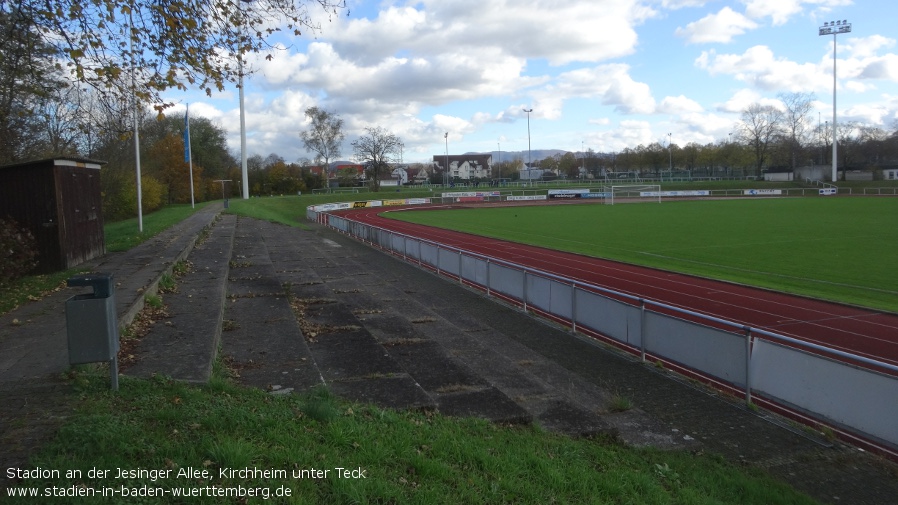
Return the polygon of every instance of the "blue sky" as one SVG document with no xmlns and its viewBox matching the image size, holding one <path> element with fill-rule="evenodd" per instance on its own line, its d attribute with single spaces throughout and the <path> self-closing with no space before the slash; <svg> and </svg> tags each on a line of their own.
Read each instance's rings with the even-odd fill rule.
<svg viewBox="0 0 898 505">
<path fill-rule="evenodd" d="M 329 22 L 324 14 L 320 32 L 280 42 L 289 47 L 267 62 L 262 55 L 250 57 L 254 74 L 245 82 L 248 154 L 278 154 L 290 163 L 313 156 L 303 150 L 298 133 L 308 127 L 303 110 L 314 105 L 341 115 L 347 136 L 341 159 L 351 158 L 350 143 L 369 126 L 382 126 L 403 139 L 405 162 L 427 161 L 446 150 L 443 132 L 449 132 L 449 153 L 527 150 L 527 114 L 521 110 L 529 107 L 531 148 L 611 152 L 670 139 L 678 145 L 724 141 L 750 103 L 776 104 L 778 93 L 814 92 L 813 122 L 832 120 L 833 36 L 818 36 L 818 28 L 828 21 L 846 20 L 852 24 L 852 33 L 838 35 L 838 119 L 894 130 L 898 119 L 898 28 L 898 2 L 835 0 L 596 0 L 573 2 L 550 0 L 463 0 L 379 1 L 347 0 L 349 10 Z M 181 112 L 189 101 L 191 114 L 207 117 L 226 129 L 231 150 L 239 154 L 239 105 L 236 87 L 208 96 L 199 91 L 167 95 Z"/>
</svg>

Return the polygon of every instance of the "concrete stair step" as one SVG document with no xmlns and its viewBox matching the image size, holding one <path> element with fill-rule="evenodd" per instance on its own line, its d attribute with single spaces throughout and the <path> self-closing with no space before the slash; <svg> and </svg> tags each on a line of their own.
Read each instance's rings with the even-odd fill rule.
<svg viewBox="0 0 898 505">
<path fill-rule="evenodd" d="M 236 216 L 225 215 L 216 221 L 205 240 L 195 246 L 188 257 L 193 269 L 177 281 L 177 292 L 165 294 L 163 300 L 171 309 L 167 317 L 155 323 L 151 329 L 134 348 L 135 363 L 121 367 L 124 374 L 140 377 L 148 377 L 155 374 L 189 382 L 207 382 L 211 376 L 212 364 L 216 358 L 222 326 L 223 307 L 225 296 L 225 282 L 227 278 L 236 222 Z"/>
</svg>

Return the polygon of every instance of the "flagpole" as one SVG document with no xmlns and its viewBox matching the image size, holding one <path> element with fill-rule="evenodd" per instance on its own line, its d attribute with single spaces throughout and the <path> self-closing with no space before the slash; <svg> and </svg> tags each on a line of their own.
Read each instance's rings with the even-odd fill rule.
<svg viewBox="0 0 898 505">
<path fill-rule="evenodd" d="M 131 74 L 134 116 L 133 126 L 136 166 L 137 204 L 139 233 L 143 233 L 142 197 L 140 147 L 138 121 L 138 100 L 136 90 L 135 59 L 133 45 L 133 18 L 129 10 L 129 47 L 131 59 Z"/>
<path fill-rule="evenodd" d="M 191 203 L 192 208 L 195 208 L 193 175 L 192 166 L 192 152 L 190 139 L 189 118 L 189 104 L 187 104 L 187 108 L 185 114 L 185 153 L 188 159 L 189 167 L 190 181 Z"/>
<path fill-rule="evenodd" d="M 238 56 L 239 76 L 239 86 L 240 122 L 241 158 L 242 192 L 243 199 L 249 199 L 248 169 L 246 139 L 245 111 L 244 100 L 244 83 L 243 74 L 242 47 L 241 52 Z"/>
</svg>

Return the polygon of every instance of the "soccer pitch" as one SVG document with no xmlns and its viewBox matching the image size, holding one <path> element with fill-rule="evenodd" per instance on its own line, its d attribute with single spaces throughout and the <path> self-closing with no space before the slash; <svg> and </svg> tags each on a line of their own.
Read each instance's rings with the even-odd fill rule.
<svg viewBox="0 0 898 505">
<path fill-rule="evenodd" d="M 898 312 L 898 198 L 883 197 L 851 198 L 810 197 L 688 201 L 671 201 L 608 206 L 596 204 L 493 207 L 441 210 L 389 212 L 391 218 L 657 268 L 768 288 L 775 290 Z"/>
</svg>

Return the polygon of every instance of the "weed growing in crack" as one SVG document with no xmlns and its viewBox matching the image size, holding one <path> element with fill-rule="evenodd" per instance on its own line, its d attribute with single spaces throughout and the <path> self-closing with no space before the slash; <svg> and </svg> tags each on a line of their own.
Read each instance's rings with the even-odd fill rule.
<svg viewBox="0 0 898 505">
<path fill-rule="evenodd" d="M 159 309 L 163 307 L 162 297 L 154 294 L 147 294 L 145 297 L 145 304 L 154 309 Z"/>
<path fill-rule="evenodd" d="M 609 406 L 609 410 L 612 412 L 622 412 L 630 410 L 632 407 L 631 401 L 627 398 L 619 394 L 615 394 L 611 399 Z"/>
</svg>

